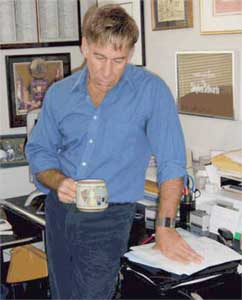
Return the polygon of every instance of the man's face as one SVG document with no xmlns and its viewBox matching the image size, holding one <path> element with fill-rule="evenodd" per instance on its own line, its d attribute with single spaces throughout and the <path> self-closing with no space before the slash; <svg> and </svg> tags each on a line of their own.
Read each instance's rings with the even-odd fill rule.
<svg viewBox="0 0 242 300">
<path fill-rule="evenodd" d="M 108 92 L 111 88 L 115 86 L 121 77 L 124 71 L 126 65 L 130 60 L 133 52 L 132 48 L 131 50 L 127 47 L 123 47 L 120 49 L 115 50 L 112 44 L 103 45 L 94 43 L 88 44 L 85 38 L 83 38 L 82 47 L 82 51 L 87 63 L 89 74 L 89 79 L 93 87 L 94 87 L 100 92 L 104 93 Z"/>
</svg>

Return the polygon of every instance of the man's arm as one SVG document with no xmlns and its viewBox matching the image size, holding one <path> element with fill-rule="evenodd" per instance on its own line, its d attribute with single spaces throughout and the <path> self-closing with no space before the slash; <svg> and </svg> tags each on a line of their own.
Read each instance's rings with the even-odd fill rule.
<svg viewBox="0 0 242 300">
<path fill-rule="evenodd" d="M 48 169 L 50 170 L 43 171 L 36 174 L 36 178 L 45 186 L 51 189 L 56 191 L 59 198 L 61 202 L 66 203 L 72 203 L 76 196 L 76 190 L 77 182 L 72 179 L 67 177 L 57 169 Z"/>
<path fill-rule="evenodd" d="M 156 225 L 156 243 L 155 248 L 159 249 L 164 255 L 171 259 L 184 263 L 195 262 L 199 263 L 203 258 L 193 250 L 182 238 L 174 228 L 163 227 L 159 225 Z M 183 185 L 183 178 L 176 178 L 165 181 L 161 184 L 160 189 L 160 201 L 158 210 L 157 214 L 157 218 L 176 218 L 177 208 L 179 203 L 182 195 Z"/>
</svg>

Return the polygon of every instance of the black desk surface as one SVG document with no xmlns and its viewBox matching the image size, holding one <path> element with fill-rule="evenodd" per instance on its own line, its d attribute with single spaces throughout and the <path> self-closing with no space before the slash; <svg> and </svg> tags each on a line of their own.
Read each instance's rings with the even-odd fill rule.
<svg viewBox="0 0 242 300">
<path fill-rule="evenodd" d="M 1 250 L 8 248 L 36 242 L 42 240 L 42 232 L 44 228 L 45 222 L 43 216 L 37 216 L 34 208 L 30 206 L 26 207 L 24 205 L 27 196 L 23 196 L 19 197 L 11 198 L 1 201 L 1 205 L 6 213 L 7 219 L 10 223 L 12 225 L 14 234 L 12 235 L 0 235 L 0 244 Z"/>
</svg>

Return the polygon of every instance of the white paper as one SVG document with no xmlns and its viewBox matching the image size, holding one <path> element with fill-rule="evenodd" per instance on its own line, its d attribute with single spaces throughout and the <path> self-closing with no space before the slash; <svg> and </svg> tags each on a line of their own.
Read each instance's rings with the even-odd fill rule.
<svg viewBox="0 0 242 300">
<path fill-rule="evenodd" d="M 58 41 L 59 37 L 58 16 L 58 1 L 56 0 L 50 0 L 52 1 L 46 0 L 39 0 L 38 3 L 39 20 L 40 28 L 40 40 L 41 42 L 46 41 Z"/>
<path fill-rule="evenodd" d="M 213 233 L 218 234 L 218 228 L 225 228 L 229 230 L 234 234 L 237 231 L 239 231 L 239 227 L 238 229 L 239 224 L 240 212 L 236 210 L 217 205 L 213 205 L 210 218 L 209 231 Z"/>
<path fill-rule="evenodd" d="M 63 0 L 59 0 L 58 3 L 59 23 L 59 33 L 61 40 L 78 40 L 79 38 L 78 23 L 78 16 L 77 11 L 78 13 L 77 1 L 75 0 L 67 0 L 69 1 Z"/>
<path fill-rule="evenodd" d="M 224 155 L 229 158 L 236 163 L 242 164 L 242 150 L 240 151 L 231 152 L 226 154 Z"/>
<path fill-rule="evenodd" d="M 157 167 L 155 166 L 148 166 L 147 170 L 146 171 L 146 177 L 145 175 L 146 180 L 149 180 L 153 182 L 157 182 Z"/>
<path fill-rule="evenodd" d="M 19 0 L 15 2 L 16 25 L 17 33 L 16 31 L 17 37 L 17 41 L 26 42 L 37 42 L 38 39 L 37 34 L 37 25 L 36 12 L 35 1 L 33 0 Z"/>
<path fill-rule="evenodd" d="M 159 250 L 152 249 L 154 243 L 149 244 L 135 247 L 124 255 L 126 257 L 130 260 L 139 263 L 149 266 L 162 269 L 168 272 L 174 273 L 180 275 L 185 274 L 190 275 L 211 266 L 213 266 L 227 262 L 231 261 L 240 260 L 242 259 L 242 255 L 240 255 L 233 250 L 223 245 L 216 241 L 206 237 L 198 237 L 190 233 L 186 234 L 178 230 L 178 231 L 192 248 L 197 252 L 204 257 L 203 263 L 197 264 L 193 263 L 187 264 L 183 264 L 172 260 L 163 255 Z"/>
<path fill-rule="evenodd" d="M 1 0 L 0 3 L 0 43 L 16 42 L 16 28 L 15 17 L 14 0 Z"/>
</svg>

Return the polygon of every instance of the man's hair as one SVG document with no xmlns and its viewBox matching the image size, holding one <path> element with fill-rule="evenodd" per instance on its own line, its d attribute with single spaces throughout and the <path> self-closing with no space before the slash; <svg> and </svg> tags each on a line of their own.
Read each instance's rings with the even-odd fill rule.
<svg viewBox="0 0 242 300">
<path fill-rule="evenodd" d="M 120 5 L 109 4 L 98 7 L 93 6 L 89 9 L 85 15 L 83 22 L 83 26 L 82 33 L 86 39 L 88 44 L 93 43 L 99 43 L 102 45 L 109 43 L 111 43 L 114 49 L 120 49 L 124 46 L 126 47 L 133 48 L 138 39 L 139 35 L 139 31 L 137 25 L 134 20 Z"/>
</svg>

